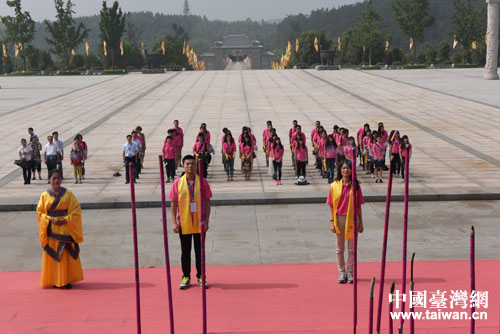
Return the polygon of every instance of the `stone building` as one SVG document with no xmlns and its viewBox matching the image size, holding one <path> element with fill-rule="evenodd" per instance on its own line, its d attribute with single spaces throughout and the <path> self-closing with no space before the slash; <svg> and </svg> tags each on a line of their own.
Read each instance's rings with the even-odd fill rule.
<svg viewBox="0 0 500 334">
<path fill-rule="evenodd" d="M 210 53 L 201 53 L 200 60 L 204 60 L 207 70 L 224 70 L 229 62 L 245 62 L 250 69 L 271 69 L 271 64 L 274 54 L 268 51 L 264 51 L 260 42 L 256 40 L 250 41 L 249 37 L 244 35 L 230 35 L 223 37 L 223 41 L 218 41 L 214 42 Z"/>
</svg>

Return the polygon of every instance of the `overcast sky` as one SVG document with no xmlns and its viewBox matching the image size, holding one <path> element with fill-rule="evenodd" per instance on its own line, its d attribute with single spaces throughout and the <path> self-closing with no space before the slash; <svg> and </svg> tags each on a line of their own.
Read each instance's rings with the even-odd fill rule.
<svg viewBox="0 0 500 334">
<path fill-rule="evenodd" d="M 210 19 L 235 20 L 240 20 L 250 18 L 254 20 L 267 19 L 277 19 L 286 17 L 287 14 L 307 13 L 319 8 L 331 8 L 334 6 L 358 2 L 361 0 L 189 0 L 192 14 L 199 15 L 205 15 Z M 120 5 L 124 11 L 146 11 L 157 12 L 167 14 L 181 14 L 183 8 L 184 0 L 119 0 Z M 28 10 L 34 20 L 39 21 L 47 18 L 52 20 L 55 15 L 53 0 L 22 0 L 22 4 L 23 10 Z M 75 16 L 84 16 L 98 14 L 102 5 L 102 0 L 73 0 L 74 8 L 76 12 Z M 0 16 L 9 15 L 13 15 L 13 11 L 7 6 L 5 0 L 0 0 Z M 107 1 L 109 7 L 114 1 Z"/>
</svg>

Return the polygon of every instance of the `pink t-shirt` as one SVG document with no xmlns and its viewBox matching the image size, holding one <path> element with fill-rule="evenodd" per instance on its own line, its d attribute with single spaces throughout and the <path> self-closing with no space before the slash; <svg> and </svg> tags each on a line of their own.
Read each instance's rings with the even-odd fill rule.
<svg viewBox="0 0 500 334">
<path fill-rule="evenodd" d="M 263 134 L 263 140 L 264 138 L 265 142 L 267 142 L 267 138 L 271 135 L 271 133 L 268 128 L 265 128 L 263 131 L 262 136 Z"/>
<path fill-rule="evenodd" d="M 167 140 L 165 140 L 163 146 L 162 151 L 164 154 L 164 158 L 167 159 L 175 159 L 176 150 L 176 146 L 172 140 L 170 144 L 170 146 L 167 142 Z"/>
<path fill-rule="evenodd" d="M 385 145 L 386 142 L 388 138 L 388 134 L 386 130 L 384 130 L 383 133 L 379 134 L 381 137 L 381 144 L 384 145 Z"/>
<path fill-rule="evenodd" d="M 298 132 L 294 132 L 292 135 L 292 142 L 297 142 L 297 138 L 296 140 Z M 303 132 L 300 132 L 300 135 L 301 133 L 303 140 L 304 138 L 304 143 L 306 143 L 306 138 Z"/>
<path fill-rule="evenodd" d="M 311 139 L 312 137 L 314 141 L 316 134 L 317 136 L 317 128 L 313 128 L 313 130 L 311 132 Z"/>
<path fill-rule="evenodd" d="M 202 144 L 198 142 L 193 146 L 193 151 L 198 153 L 199 152 L 208 152 L 209 150 L 209 145 L 205 142 Z"/>
<path fill-rule="evenodd" d="M 371 147 L 373 154 L 373 158 L 376 160 L 383 160 L 384 154 L 383 146 L 379 143 L 375 143 L 371 145 Z"/>
<path fill-rule="evenodd" d="M 397 154 L 399 154 L 400 148 L 401 144 L 400 146 L 400 141 L 396 139 L 395 138 L 392 142 L 392 153 Z"/>
<path fill-rule="evenodd" d="M 225 142 L 223 144 L 223 152 L 224 154 L 228 154 L 230 157 L 234 157 L 234 154 L 236 150 L 236 145 L 233 141 L 233 143 L 229 143 Z"/>
<path fill-rule="evenodd" d="M 370 137 L 366 136 L 363 139 L 363 145 L 364 147 L 368 147 L 372 144 L 371 143 Z"/>
<path fill-rule="evenodd" d="M 340 197 L 340 200 L 339 205 L 337 209 L 337 215 L 343 216 L 347 216 L 349 202 L 350 190 L 350 185 L 343 185 L 342 188 L 342 193 Z M 361 190 L 361 186 L 356 192 L 357 204 L 357 205 L 361 205 L 364 204 L 364 200 L 363 195 Z M 333 207 L 332 192 L 331 194 L 332 188 L 331 186 L 330 188 L 326 204 Z"/>
<path fill-rule="evenodd" d="M 325 143 L 326 157 L 327 158 L 331 159 L 332 158 L 336 158 L 336 154 L 337 152 L 336 148 L 332 145 L 328 146 L 327 147 Z"/>
<path fill-rule="evenodd" d="M 210 135 L 210 131 L 209 133 L 208 129 L 206 133 L 204 133 L 205 141 L 206 142 L 209 144 L 210 144 L 210 140 L 211 136 Z M 201 129 L 198 133 L 198 136 L 201 132 L 202 133 Z M 197 141 L 197 138 L 196 139 Z"/>
<path fill-rule="evenodd" d="M 357 147 L 354 147 L 354 151 L 354 153 L 352 149 L 353 147 L 345 146 L 344 149 L 345 156 L 350 160 L 353 160 L 354 154 L 357 156 L 357 151 L 358 153 Z"/>
<path fill-rule="evenodd" d="M 280 148 L 276 147 L 278 148 L 273 149 L 273 160 L 279 160 L 283 158 L 284 152 L 284 147 Z"/>
<path fill-rule="evenodd" d="M 318 149 L 319 155 L 320 157 L 324 157 L 325 153 L 325 148 L 326 140 L 323 138 L 319 138 L 317 142 Z"/>
<path fill-rule="evenodd" d="M 183 140 L 184 134 L 182 128 L 178 127 L 177 127 L 173 126 L 175 127 L 170 128 L 173 129 L 177 130 L 177 136 L 175 137 L 180 137 L 180 141 L 181 145 L 179 146 L 183 146 Z"/>
<path fill-rule="evenodd" d="M 408 143 L 407 148 L 401 149 L 401 153 L 402 157 L 406 158 L 408 154 L 408 148 L 411 153 L 412 149 L 412 145 L 410 144 L 409 144 Z"/>
<path fill-rule="evenodd" d="M 357 138 L 362 138 L 364 131 L 364 127 L 360 129 L 357 131 Z"/>
<path fill-rule="evenodd" d="M 308 153 L 307 147 L 301 148 L 297 147 L 295 150 L 295 153 L 298 161 L 304 162 L 307 161 L 307 151 Z"/>
<path fill-rule="evenodd" d="M 240 149 L 242 153 L 242 154 L 247 155 L 249 155 L 254 151 L 253 146 L 251 146 L 240 144 Z"/>
</svg>

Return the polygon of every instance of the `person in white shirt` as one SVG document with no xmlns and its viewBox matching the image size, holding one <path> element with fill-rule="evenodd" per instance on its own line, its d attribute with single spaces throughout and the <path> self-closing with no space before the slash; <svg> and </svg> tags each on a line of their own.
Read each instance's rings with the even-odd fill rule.
<svg viewBox="0 0 500 334">
<path fill-rule="evenodd" d="M 63 180 L 64 180 L 63 174 L 62 161 L 64 158 L 64 145 L 62 141 L 58 139 L 58 133 L 59 132 L 55 131 L 52 133 L 53 137 L 53 141 L 57 148 L 59 155 L 57 163 L 57 169 L 61 171 L 61 173 L 60 173 Z"/>
<path fill-rule="evenodd" d="M 50 174 L 50 171 L 53 170 L 57 169 L 57 165 L 59 153 L 57 146 L 53 143 L 53 137 L 49 135 L 47 138 L 48 142 L 45 146 L 43 150 L 44 162 L 47 166 L 48 173 Z M 46 182 L 49 183 L 51 182 Z"/>
<path fill-rule="evenodd" d="M 31 146 L 27 145 L 27 142 L 25 138 L 21 139 L 21 145 L 18 150 L 20 160 L 21 160 L 23 172 L 24 184 L 30 184 L 31 178 L 31 166 L 32 154 L 32 150 Z"/>
<path fill-rule="evenodd" d="M 136 184 L 137 174 L 137 165 L 139 161 L 139 149 L 137 145 L 132 141 L 132 135 L 127 135 L 127 141 L 122 147 L 123 155 L 122 153 L 125 168 L 126 172 L 126 180 L 125 184 L 128 184 L 130 182 L 129 167 L 130 163 L 132 165 L 134 174 L 134 181 Z"/>
<path fill-rule="evenodd" d="M 139 160 L 137 161 L 136 168 L 136 179 L 139 179 L 139 175 L 141 172 L 141 166 L 140 155 L 143 150 L 143 146 L 140 139 L 139 140 L 138 135 L 136 131 L 134 129 L 131 133 L 132 137 L 132 142 L 137 146 L 139 153 Z"/>
</svg>

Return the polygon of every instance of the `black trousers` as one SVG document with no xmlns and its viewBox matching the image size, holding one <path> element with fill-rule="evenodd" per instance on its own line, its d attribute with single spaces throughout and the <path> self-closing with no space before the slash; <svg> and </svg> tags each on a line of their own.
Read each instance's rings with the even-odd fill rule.
<svg viewBox="0 0 500 334">
<path fill-rule="evenodd" d="M 275 180 L 281 181 L 282 173 L 282 162 L 283 161 L 279 162 L 273 160 L 274 173 L 273 178 Z"/>
<path fill-rule="evenodd" d="M 197 278 L 201 278 L 201 238 L 199 233 L 195 234 L 189 234 L 183 235 L 181 230 L 179 234 L 181 245 L 181 251 L 182 249 L 181 258 L 183 276 L 190 277 L 191 271 L 191 256 L 192 240 L 194 239 L 195 258 L 197 273 Z"/>
<path fill-rule="evenodd" d="M 302 176 L 306 177 L 306 162 L 301 161 L 297 160 L 297 175 L 298 177 Z"/>
<path fill-rule="evenodd" d="M 22 168 L 23 169 L 23 173 L 24 183 L 26 184 L 30 184 L 32 172 L 32 162 L 31 160 L 25 162 Z"/>
<path fill-rule="evenodd" d="M 395 173 L 400 174 L 401 165 L 401 161 L 399 153 L 390 153 L 392 154 L 391 161 L 391 165 L 392 173 L 395 174 Z"/>
<path fill-rule="evenodd" d="M 167 178 L 174 178 L 175 176 L 175 159 L 165 159 L 166 169 Z"/>
<path fill-rule="evenodd" d="M 52 170 L 58 169 L 57 168 L 57 155 L 47 155 L 46 160 L 47 169 L 48 173 Z"/>
<path fill-rule="evenodd" d="M 137 178 L 138 171 L 137 170 L 137 160 L 135 156 L 133 157 L 125 157 L 125 163 L 126 177 L 126 181 L 129 182 L 130 182 L 129 167 L 130 163 L 132 165 L 135 179 L 134 180 Z"/>
</svg>

